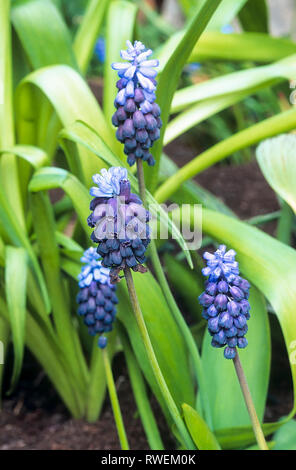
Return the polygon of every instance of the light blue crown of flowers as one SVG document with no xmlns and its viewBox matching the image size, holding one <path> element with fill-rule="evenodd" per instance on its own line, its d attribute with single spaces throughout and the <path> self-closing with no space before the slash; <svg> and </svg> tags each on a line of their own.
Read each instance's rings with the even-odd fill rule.
<svg viewBox="0 0 296 470">
<path fill-rule="evenodd" d="M 239 274 L 238 262 L 235 260 L 236 252 L 232 249 L 226 251 L 226 246 L 221 244 L 214 254 L 205 251 L 203 256 L 207 263 L 206 267 L 202 269 L 203 276 L 210 276 L 210 280 L 214 281 L 218 280 L 221 275 L 224 275 L 226 279 L 230 282 Z"/>
<path fill-rule="evenodd" d="M 111 64 L 111 67 L 118 72 L 119 77 L 125 80 L 125 87 L 118 92 L 116 99 L 118 103 L 123 104 L 125 97 L 133 97 L 135 86 L 139 83 L 144 93 L 146 99 L 150 102 L 156 98 L 154 92 L 156 88 L 155 82 L 152 79 L 156 78 L 157 72 L 153 67 L 157 67 L 160 62 L 156 59 L 147 60 L 152 53 L 152 49 L 148 49 L 139 41 L 135 41 L 133 45 L 130 41 L 127 41 L 127 50 L 121 50 L 120 55 L 122 59 L 128 62 L 116 62 Z"/>
<path fill-rule="evenodd" d="M 86 250 L 81 258 L 81 262 L 86 264 L 82 266 L 80 274 L 78 276 L 78 283 L 80 288 L 89 287 L 93 281 L 99 282 L 102 284 L 106 284 L 110 285 L 110 269 L 106 268 L 101 265 L 101 258 L 94 247 L 90 247 L 90 248 Z"/>
<path fill-rule="evenodd" d="M 120 195 L 120 182 L 128 179 L 128 174 L 126 169 L 121 167 L 112 167 L 108 169 L 101 169 L 100 174 L 96 174 L 92 176 L 93 182 L 99 187 L 91 187 L 90 191 L 90 195 L 94 197 L 109 198 Z"/>
</svg>

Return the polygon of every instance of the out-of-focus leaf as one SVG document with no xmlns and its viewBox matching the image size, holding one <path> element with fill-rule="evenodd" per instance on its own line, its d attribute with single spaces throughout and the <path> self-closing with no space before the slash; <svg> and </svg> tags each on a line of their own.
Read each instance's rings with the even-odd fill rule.
<svg viewBox="0 0 296 470">
<path fill-rule="evenodd" d="M 259 2 L 256 0 L 248 0 L 244 6 L 239 13 L 239 20 L 242 26 L 245 31 L 255 32 L 268 33 L 268 7 L 266 1 L 262 0 Z"/>
<path fill-rule="evenodd" d="M 227 94 L 229 99 L 231 95 L 240 92 L 246 92 L 253 93 L 258 87 L 269 86 L 273 83 L 275 83 L 280 79 L 292 79 L 296 73 L 296 54 L 271 64 L 234 72 L 202 82 L 202 83 L 190 86 L 177 91 L 173 97 L 171 112 L 174 113 L 196 102 L 203 101 L 220 96 L 226 98 Z"/>
<path fill-rule="evenodd" d="M 5 365 L 5 359 L 8 348 L 10 336 L 10 331 L 9 322 L 4 318 L 0 316 L 0 406 L 1 408 L 2 386 L 3 376 Z"/>
<path fill-rule="evenodd" d="M 296 281 L 296 251 L 256 228 L 233 218 L 209 210 L 203 209 L 203 231 L 216 239 L 223 242 L 237 252 L 241 270 L 244 276 L 256 286 L 265 296 L 272 306 L 278 318 L 284 337 L 288 354 L 292 353 L 291 348 L 296 336 L 296 317 L 293 312 L 296 299 L 295 285 Z M 294 404 L 296 392 L 296 365 L 290 360 L 291 373 L 294 386 Z M 252 367 L 260 365 L 263 353 L 268 354 L 259 344 L 257 354 L 259 354 L 257 362 L 252 361 Z M 252 321 L 256 323 L 258 319 L 254 319 L 255 309 L 250 321 L 250 326 Z M 250 347 L 241 353 L 244 362 L 243 352 L 247 357 Z M 217 361 L 219 355 L 215 350 Z M 291 413 L 293 417 L 295 405 Z M 250 367 L 251 362 L 245 366 Z M 254 333 L 258 336 L 260 332 Z M 263 375 L 267 372 L 262 371 Z"/>
<path fill-rule="evenodd" d="M 27 0 L 16 2 L 11 11 L 11 17 L 13 25 L 16 30 L 31 65 L 35 69 L 48 65 L 65 64 L 69 65 L 73 67 L 77 67 L 76 62 L 71 43 L 70 35 L 66 25 L 59 11 L 52 2 L 44 0 Z"/>
<path fill-rule="evenodd" d="M 21 371 L 24 353 L 25 335 L 26 303 L 27 277 L 27 252 L 22 248 L 17 248 L 10 246 L 6 247 L 5 266 L 5 289 L 11 330 L 14 349 L 14 365 L 12 374 L 10 391 L 13 390 L 18 380 Z"/>
<path fill-rule="evenodd" d="M 269 184 L 277 194 L 289 204 L 296 214 L 296 168 L 295 161 L 296 135 L 292 134 L 286 134 L 271 139 L 267 139 L 258 146 L 257 151 L 257 160 L 261 169 L 261 170 Z"/>
<path fill-rule="evenodd" d="M 212 31 L 219 31 L 225 26 L 229 24 L 236 16 L 248 0 L 223 0 L 221 4 L 217 9 L 210 21 L 207 27 L 207 30 Z"/>
<path fill-rule="evenodd" d="M 159 80 L 157 90 L 157 100 L 162 112 L 162 118 L 163 124 L 160 135 L 160 139 L 155 143 L 153 153 L 156 163 L 152 168 L 145 172 L 147 187 L 153 193 L 157 185 L 159 166 L 162 153 L 163 139 L 166 126 L 168 121 L 172 99 L 177 87 L 182 70 L 194 46 L 198 40 L 221 1 L 222 0 L 206 0 L 201 6 L 197 6 L 193 16 L 185 32 L 184 36 L 180 38 L 174 48 L 170 50 L 170 54 L 165 66 L 162 70 Z"/>
<path fill-rule="evenodd" d="M 70 35 L 66 25 L 59 11 L 51 1 L 43 0 L 25 0 L 16 2 L 11 11 L 11 17 L 13 25 L 16 30 L 31 66 L 35 69 L 49 65 L 64 64 L 77 68 L 76 62 L 71 43 Z"/>
<path fill-rule="evenodd" d="M 291 420 L 283 425 L 280 429 L 276 431 L 272 439 L 276 441 L 275 442 L 274 450 L 296 450 L 296 422 L 295 420 Z"/>
<path fill-rule="evenodd" d="M 32 73 L 23 80 L 19 86 L 16 97 L 17 117 L 17 126 L 20 134 L 27 121 L 32 121 L 32 107 L 34 107 L 34 87 L 42 91 L 51 103 L 61 122 L 65 126 L 71 125 L 78 119 L 82 119 L 87 123 L 97 128 L 99 131 L 101 138 L 108 142 L 112 149 L 115 140 L 112 136 L 110 127 L 107 125 L 102 112 L 95 98 L 85 82 L 82 78 L 75 70 L 70 67 L 62 65 L 57 65 L 40 69 Z M 75 173 L 80 179 L 91 182 L 91 176 L 95 173 L 102 167 L 102 163 L 91 153 L 84 149 L 80 149 L 79 155 L 75 158 Z M 33 116 L 34 120 L 39 117 Z"/>
<path fill-rule="evenodd" d="M 199 450 L 221 450 L 218 442 L 215 436 L 211 431 L 206 423 L 202 418 L 197 412 L 197 411 L 187 404 L 183 404 L 182 407 L 186 424 L 189 431 L 192 437 L 194 442 Z"/>
<path fill-rule="evenodd" d="M 189 61 L 194 62 L 216 59 L 217 60 L 242 61 L 252 61 L 266 63 L 272 62 L 296 53 L 296 45 L 292 40 L 280 38 L 275 38 L 267 34 L 261 33 L 239 33 L 225 34 L 218 32 L 207 32 L 202 35 L 199 41 L 193 49 Z"/>
<path fill-rule="evenodd" d="M 98 38 L 99 33 L 103 20 L 106 9 L 108 5 L 108 0 L 90 0 L 75 37 L 73 47 L 80 68 L 85 74 L 94 51 L 94 46 Z"/>
<path fill-rule="evenodd" d="M 111 122 L 112 115 L 115 111 L 114 104 L 114 100 L 117 92 L 116 85 L 118 78 L 117 72 L 111 68 L 112 62 L 117 62 L 121 60 L 120 55 L 120 50 L 126 48 L 126 41 L 128 40 L 132 41 L 137 10 L 137 6 L 131 2 L 127 2 L 122 0 L 116 0 L 111 3 L 108 10 L 106 30 L 106 57 L 104 67 L 104 111 L 107 121 Z"/>
</svg>

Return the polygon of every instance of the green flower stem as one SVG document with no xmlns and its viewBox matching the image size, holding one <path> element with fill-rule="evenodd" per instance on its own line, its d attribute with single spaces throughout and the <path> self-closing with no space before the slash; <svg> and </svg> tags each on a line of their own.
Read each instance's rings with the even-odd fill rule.
<svg viewBox="0 0 296 470">
<path fill-rule="evenodd" d="M 267 446 L 263 432 L 259 421 L 253 401 L 251 396 L 246 377 L 243 370 L 240 360 L 239 355 L 236 349 L 236 355 L 233 361 L 242 392 L 244 397 L 248 412 L 250 416 L 251 421 L 254 432 L 258 445 L 261 450 L 269 450 L 268 446 Z"/>
<path fill-rule="evenodd" d="M 112 407 L 114 417 L 121 447 L 122 450 L 129 450 L 129 446 L 124 425 L 121 412 L 117 394 L 113 376 L 108 354 L 107 349 L 103 349 L 102 352 L 105 370 L 108 389 Z"/>
<path fill-rule="evenodd" d="M 204 377 L 200 355 L 196 344 L 180 310 L 172 294 L 161 265 L 156 246 L 155 241 L 152 239 L 150 243 L 150 251 L 152 263 L 157 277 L 165 297 L 172 313 L 182 333 L 188 349 L 191 355 L 194 366 L 198 384 L 200 389 L 202 406 L 204 410 L 206 421 L 210 428 L 212 428 L 212 421 L 210 405 L 207 396 Z M 143 166 L 143 162 L 141 159 L 137 159 L 137 172 L 140 196 L 145 207 L 146 204 L 146 193 Z"/>
<path fill-rule="evenodd" d="M 143 341 L 151 367 L 164 399 L 174 422 L 187 449 L 191 450 L 196 449 L 183 421 L 180 415 L 180 413 L 168 388 L 160 368 L 152 346 L 143 316 L 136 292 L 130 268 L 125 268 L 124 272 L 127 284 L 130 300 Z"/>
</svg>

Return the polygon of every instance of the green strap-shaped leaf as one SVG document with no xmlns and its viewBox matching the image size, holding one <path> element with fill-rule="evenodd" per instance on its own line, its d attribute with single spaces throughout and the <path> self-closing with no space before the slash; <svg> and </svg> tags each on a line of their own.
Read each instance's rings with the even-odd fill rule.
<svg viewBox="0 0 296 470">
<path fill-rule="evenodd" d="M 37 169 L 48 164 L 48 158 L 46 153 L 42 149 L 32 146 L 20 145 L 16 145 L 8 149 L 1 149 L 0 154 L 6 153 L 10 153 L 15 155 L 23 159 L 29 163 L 36 169 Z"/>
<path fill-rule="evenodd" d="M 294 129 L 296 125 L 296 109 L 292 108 L 273 117 L 266 119 L 259 123 L 253 125 L 215 145 L 193 159 L 181 168 L 177 173 L 166 180 L 158 189 L 155 193 L 155 197 L 158 202 L 162 202 L 166 200 L 186 181 L 205 169 L 223 159 L 238 150 L 245 148 L 271 136 L 277 135 L 283 132 Z"/>
<path fill-rule="evenodd" d="M 268 33 L 268 8 L 266 0 L 262 0 L 259 2 L 256 0 L 248 0 L 244 6 L 239 13 L 239 20 L 244 30 L 247 31 L 266 33 Z"/>
<path fill-rule="evenodd" d="M 206 379 L 209 400 L 212 408 L 213 421 L 214 429 L 220 429 L 237 426 L 242 426 L 250 424 L 250 418 L 248 414 L 234 368 L 233 361 L 224 359 L 223 350 L 218 350 L 211 346 L 211 337 L 206 330 L 203 347 L 202 358 Z M 240 357 L 259 419 L 262 423 L 265 408 L 269 379 L 271 352 L 269 326 L 266 307 L 263 296 L 258 291 L 255 287 L 251 287 L 250 293 L 251 317 L 248 323 L 248 328 L 247 339 L 249 344 L 245 350 L 239 350 Z M 241 234 L 239 230 L 236 237 L 240 238 Z"/>
<path fill-rule="evenodd" d="M 16 97 L 17 119 L 17 125 L 20 135 L 26 127 L 26 123 L 32 121 L 32 110 L 34 106 L 34 93 L 35 86 L 47 97 L 57 114 L 63 126 L 68 126 L 74 123 L 78 119 L 83 119 L 85 122 L 99 130 L 101 138 L 108 142 L 111 148 L 116 148 L 116 141 L 113 137 L 111 129 L 106 123 L 104 116 L 94 96 L 81 76 L 72 67 L 61 65 L 57 65 L 40 69 L 27 76 L 21 83 L 18 88 Z M 76 159 L 76 176 L 79 171 L 79 178 L 83 181 L 90 181 L 91 175 L 102 167 L 102 163 L 91 153 L 84 149 L 79 149 L 79 154 Z M 38 115 L 33 117 L 33 119 L 37 119 Z"/>
<path fill-rule="evenodd" d="M 11 382 L 11 390 L 13 390 L 16 384 L 20 374 L 23 360 L 25 337 L 26 302 L 27 278 L 27 264 L 28 260 L 26 251 L 22 248 L 17 248 L 9 246 L 6 247 L 5 266 L 5 289 L 9 316 L 9 320 L 12 333 L 12 337 L 14 349 L 14 364 Z"/>
<path fill-rule="evenodd" d="M 259 165 L 267 181 L 276 193 L 289 204 L 296 214 L 296 168 L 295 161 L 296 135 L 292 134 L 286 134 L 271 139 L 267 139 L 258 146 L 256 154 Z"/>
<path fill-rule="evenodd" d="M 187 404 L 183 404 L 182 407 L 186 424 L 189 431 L 194 442 L 199 450 L 220 450 L 219 444 L 215 436 L 211 431 L 206 423 L 202 418 L 197 412 L 197 411 Z"/>
<path fill-rule="evenodd" d="M 212 98 L 228 95 L 228 96 L 238 92 L 243 92 L 255 89 L 259 86 L 267 86 L 281 78 L 289 80 L 295 76 L 296 72 L 296 54 L 276 62 L 272 64 L 238 71 L 217 77 L 195 85 L 189 86 L 177 91 L 173 97 L 171 112 L 174 113 L 192 104 Z"/>
<path fill-rule="evenodd" d="M 106 30 L 106 55 L 104 67 L 104 111 L 107 121 L 111 122 L 112 115 L 115 111 L 114 104 L 114 100 L 117 92 L 116 83 L 118 76 L 116 71 L 112 70 L 111 66 L 112 62 L 116 62 L 120 61 L 120 50 L 126 48 L 126 41 L 128 40 L 132 41 L 137 10 L 137 6 L 131 2 L 127 2 L 122 0 L 116 0 L 111 3 L 108 10 Z"/>
<path fill-rule="evenodd" d="M 51 1 L 37 0 L 16 1 L 11 10 L 11 20 L 21 42 L 31 66 L 35 69 L 46 66 L 55 64 L 67 64 L 77 69 L 77 65 L 72 47 L 70 34 L 59 11 Z"/>
</svg>

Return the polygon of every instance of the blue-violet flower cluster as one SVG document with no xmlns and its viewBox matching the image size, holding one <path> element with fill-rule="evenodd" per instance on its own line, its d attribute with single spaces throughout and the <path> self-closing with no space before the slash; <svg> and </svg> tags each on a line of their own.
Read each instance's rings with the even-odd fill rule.
<svg viewBox="0 0 296 470">
<path fill-rule="evenodd" d="M 236 347 L 241 348 L 245 348 L 248 343 L 245 337 L 248 330 L 247 321 L 250 317 L 250 305 L 248 301 L 250 285 L 248 281 L 239 276 L 239 269 L 238 264 L 235 260 L 236 251 L 232 250 L 226 251 L 226 245 L 220 245 L 217 251 L 213 254 L 206 252 L 204 254 L 207 265 L 202 271 L 203 275 L 209 277 L 205 285 L 205 291 L 199 296 L 199 302 L 204 308 L 202 316 L 208 321 L 208 330 L 212 337 L 212 346 L 219 348 L 224 347 L 224 356 L 228 359 L 234 359 L 236 355 Z"/>
<path fill-rule="evenodd" d="M 117 109 L 112 118 L 112 124 L 118 128 L 116 134 L 117 139 L 124 144 L 124 151 L 128 158 L 127 160 L 130 166 L 134 164 L 137 158 L 141 158 L 150 165 L 154 165 L 155 161 L 149 150 L 153 145 L 154 141 L 159 138 L 162 124 L 160 117 L 160 107 L 155 102 L 156 78 L 157 72 L 153 69 L 159 65 L 158 60 L 148 60 L 148 57 L 152 54 L 152 50 L 148 49 L 139 41 L 135 41 L 134 45 L 129 41 L 127 41 L 127 50 L 122 50 L 120 54 L 122 59 L 128 61 L 123 63 L 112 63 L 112 69 L 117 70 L 120 78 L 117 83 L 118 92 L 115 101 L 115 106 Z"/>
<path fill-rule="evenodd" d="M 107 344 L 107 339 L 103 334 L 111 331 L 116 314 L 116 304 L 119 302 L 115 293 L 117 287 L 110 283 L 109 273 L 110 269 L 103 267 L 99 256 L 95 248 L 92 247 L 85 251 L 80 261 L 85 264 L 82 268 L 78 277 L 80 290 L 77 296 L 78 310 L 78 314 L 83 316 L 84 323 L 88 326 L 89 333 L 93 336 L 99 334 L 98 346 L 103 349 Z"/>
<path fill-rule="evenodd" d="M 148 221 L 150 217 L 148 212 L 144 207 L 140 198 L 131 192 L 131 188 L 126 169 L 119 167 L 112 167 L 107 170 L 103 169 L 100 174 L 93 175 L 93 180 L 97 187 L 91 187 L 90 194 L 94 197 L 90 205 L 90 209 L 92 212 L 88 218 L 88 222 L 89 226 L 94 228 L 91 237 L 92 241 L 98 244 L 97 251 L 102 258 L 102 266 L 110 268 L 110 277 L 112 284 L 120 280 L 118 275 L 121 270 L 127 268 L 131 268 L 135 271 L 145 272 L 146 268 L 144 266 L 146 249 L 150 241 Z"/>
</svg>

